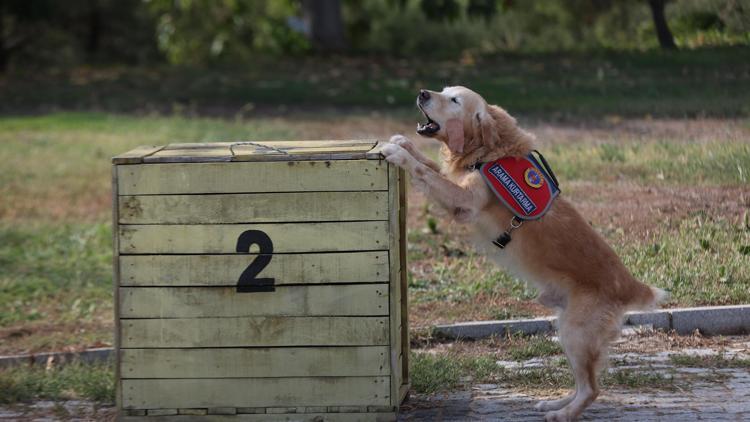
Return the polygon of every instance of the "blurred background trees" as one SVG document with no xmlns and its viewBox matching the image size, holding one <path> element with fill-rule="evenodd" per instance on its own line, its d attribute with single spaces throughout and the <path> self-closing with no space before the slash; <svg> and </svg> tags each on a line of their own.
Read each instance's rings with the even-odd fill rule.
<svg viewBox="0 0 750 422">
<path fill-rule="evenodd" d="M 601 49 L 632 50 L 667 48 L 685 49 L 750 43 L 750 0 L 539 0 L 531 2 L 512 0 L 69 0 L 0 0 L 0 67 L 59 66 L 98 63 L 143 64 L 157 62 L 180 64 L 252 63 L 259 55 L 323 55 L 331 53 L 353 55 L 421 56 L 448 58 L 511 52 L 582 51 Z"/>
</svg>

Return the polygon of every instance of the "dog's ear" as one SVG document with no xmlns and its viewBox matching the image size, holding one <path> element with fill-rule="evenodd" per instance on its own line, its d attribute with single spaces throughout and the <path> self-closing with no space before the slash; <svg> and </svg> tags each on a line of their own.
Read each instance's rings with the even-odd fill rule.
<svg viewBox="0 0 750 422">
<path fill-rule="evenodd" d="M 485 111 L 477 112 L 474 117 L 473 125 L 475 136 L 480 136 L 482 140 L 483 145 L 490 147 L 495 146 L 510 136 L 516 129 L 516 120 L 500 107 L 492 105 L 488 105 Z"/>
<path fill-rule="evenodd" d="M 450 151 L 454 153 L 459 154 L 463 152 L 464 142 L 464 132 L 463 123 L 460 119 L 454 118 L 446 121 L 446 129 L 448 140 L 448 147 Z"/>
<path fill-rule="evenodd" d="M 493 116 L 487 111 L 480 111 L 475 114 L 473 121 L 474 136 L 481 138 L 482 144 L 486 146 L 493 146 L 496 135 L 496 125 Z"/>
</svg>

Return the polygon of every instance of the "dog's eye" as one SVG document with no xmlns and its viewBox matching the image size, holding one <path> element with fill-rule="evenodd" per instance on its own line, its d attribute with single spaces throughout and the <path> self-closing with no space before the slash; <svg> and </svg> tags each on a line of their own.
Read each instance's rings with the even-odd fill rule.
<svg viewBox="0 0 750 422">
<path fill-rule="evenodd" d="M 457 98 L 458 97 L 453 97 L 452 96 L 451 101 L 457 104 L 459 104 L 459 102 Z"/>
</svg>

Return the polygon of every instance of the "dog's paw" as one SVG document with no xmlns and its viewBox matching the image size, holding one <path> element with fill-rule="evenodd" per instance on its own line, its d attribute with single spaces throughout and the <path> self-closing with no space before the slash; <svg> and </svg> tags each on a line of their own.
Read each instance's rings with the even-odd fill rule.
<svg viewBox="0 0 750 422">
<path fill-rule="evenodd" d="M 381 152 L 385 157 L 386 160 L 400 167 L 403 167 L 407 164 L 408 160 L 412 158 L 408 151 L 396 144 L 391 143 L 391 144 L 386 145 L 382 148 Z"/>
<path fill-rule="evenodd" d="M 392 144 L 398 145 L 410 152 L 415 148 L 413 143 L 406 137 L 402 135 L 398 134 L 392 136 L 389 141 Z"/>
<path fill-rule="evenodd" d="M 553 411 L 546 413 L 545 418 L 545 422 L 571 422 L 572 420 L 568 414 L 568 413 L 562 410 L 556 410 L 558 411 Z"/>
<path fill-rule="evenodd" d="M 567 404 L 561 400 L 552 400 L 548 401 L 540 401 L 535 404 L 534 409 L 538 411 L 545 412 L 555 410 L 559 410 Z"/>
<path fill-rule="evenodd" d="M 554 410 L 549 407 L 548 408 L 549 401 L 539 401 L 534 405 L 534 409 L 537 411 L 545 412 L 550 410 Z"/>
</svg>

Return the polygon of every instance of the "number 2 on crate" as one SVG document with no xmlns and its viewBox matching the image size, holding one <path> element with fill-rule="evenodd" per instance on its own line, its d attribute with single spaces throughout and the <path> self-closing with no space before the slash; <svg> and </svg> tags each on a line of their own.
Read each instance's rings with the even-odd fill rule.
<svg viewBox="0 0 750 422">
<path fill-rule="evenodd" d="M 259 253 L 255 258 L 241 274 L 237 284 L 237 293 L 258 292 L 271 292 L 275 291 L 275 278 L 257 278 L 258 274 L 269 264 L 272 258 L 273 248 L 273 244 L 271 239 L 265 232 L 258 230 L 247 230 L 240 234 L 237 240 L 236 249 L 237 253 L 249 253 L 251 246 L 255 243 L 259 248 Z"/>
</svg>

